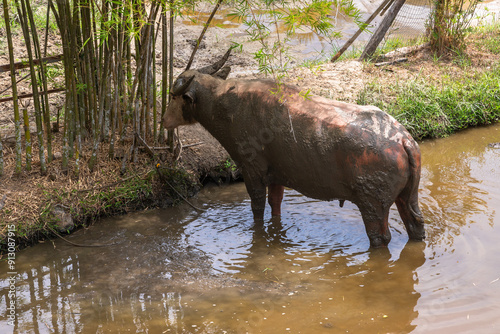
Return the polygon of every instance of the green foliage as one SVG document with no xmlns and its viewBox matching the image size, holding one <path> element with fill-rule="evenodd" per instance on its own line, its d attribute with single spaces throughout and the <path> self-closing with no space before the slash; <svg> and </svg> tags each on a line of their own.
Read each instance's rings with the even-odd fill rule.
<svg viewBox="0 0 500 334">
<path fill-rule="evenodd" d="M 231 158 L 227 158 L 226 160 L 220 163 L 219 167 L 219 171 L 224 171 L 228 170 L 233 171 L 233 172 L 237 170 L 237 167 L 233 160 Z"/>
<path fill-rule="evenodd" d="M 466 37 L 470 30 L 471 22 L 477 6 L 482 0 L 435 0 L 433 11 L 431 15 L 430 30 L 430 34 L 429 38 L 431 47 L 439 56 L 451 50 L 456 50 L 461 51 L 465 49 L 466 45 Z"/>
<path fill-rule="evenodd" d="M 261 47 L 254 55 L 260 72 L 273 77 L 276 81 L 280 82 L 289 67 L 290 63 L 293 59 L 289 55 L 289 41 L 297 32 L 311 31 L 328 40 L 332 41 L 341 37 L 341 32 L 337 30 L 333 22 L 329 17 L 333 11 L 352 19 L 360 26 L 362 25 L 360 12 L 355 6 L 352 0 L 337 0 L 333 1 L 319 0 L 306 1 L 296 0 L 285 2 L 272 0 L 254 1 L 243 0 L 235 3 L 234 11 L 228 16 L 242 22 L 247 28 L 247 32 L 251 41 L 258 41 Z"/>
<path fill-rule="evenodd" d="M 14 0 L 7 0 L 9 9 L 10 23 L 11 32 L 20 33 L 21 29 L 21 26 L 18 19 L 17 14 L 16 6 Z M 3 9 L 4 11 L 3 4 L 0 8 L 0 29 L 4 30 L 5 28 L 5 22 L 3 18 Z"/>
<path fill-rule="evenodd" d="M 444 78 L 438 85 L 430 84 L 421 78 L 389 87 L 384 87 L 374 84 L 368 85 L 360 95 L 357 102 L 361 104 L 373 104 L 390 113 L 411 132 L 414 137 L 419 139 L 427 137 L 442 137 L 467 127 L 492 123 L 500 120 L 500 87 L 498 83 L 500 79 L 500 65 L 487 72 L 476 73 L 458 78 Z M 387 96 L 393 96 L 390 100 L 384 101 L 380 98 L 382 93 Z"/>
</svg>

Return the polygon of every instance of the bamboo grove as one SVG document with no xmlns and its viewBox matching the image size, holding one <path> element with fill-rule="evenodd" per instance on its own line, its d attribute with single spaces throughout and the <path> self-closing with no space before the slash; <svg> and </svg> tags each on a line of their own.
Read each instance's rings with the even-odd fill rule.
<svg viewBox="0 0 500 334">
<path fill-rule="evenodd" d="M 135 159 L 139 146 L 146 143 L 155 144 L 163 139 L 163 131 L 159 122 L 168 102 L 168 90 L 173 78 L 173 32 L 174 2 L 154 1 L 147 4 L 139 0 L 115 1 L 69 0 L 48 0 L 45 42 L 47 41 L 48 17 L 53 14 L 60 33 L 64 71 L 65 102 L 63 112 L 57 114 L 57 127 L 62 122 L 62 170 L 68 172 L 71 168 L 78 176 L 83 143 L 91 146 L 91 153 L 86 160 L 91 171 L 95 168 L 99 152 L 103 152 L 104 144 L 110 158 L 114 158 L 116 142 L 130 142 L 123 157 L 123 169 L 128 161 Z M 9 0 L 2 0 L 9 54 L 12 95 L 14 108 L 16 168 L 15 173 L 22 172 L 23 147 L 25 151 L 25 170 L 32 170 L 32 137 L 38 145 L 40 169 L 43 175 L 54 154 L 52 133 L 49 100 L 45 65 L 43 59 L 46 55 L 47 45 L 40 45 L 39 34 L 44 32 L 37 30 L 29 0 Z M 13 14 L 19 20 L 27 51 L 36 129 L 35 139 L 30 133 L 30 125 L 26 107 L 21 112 L 17 96 L 15 62 L 10 24 Z M 161 30 L 161 43 L 163 56 L 161 66 L 161 89 L 156 88 L 155 44 Z M 0 176 L 3 171 L 3 152 L 0 139 Z M 156 102 L 161 98 L 160 109 Z"/>
</svg>

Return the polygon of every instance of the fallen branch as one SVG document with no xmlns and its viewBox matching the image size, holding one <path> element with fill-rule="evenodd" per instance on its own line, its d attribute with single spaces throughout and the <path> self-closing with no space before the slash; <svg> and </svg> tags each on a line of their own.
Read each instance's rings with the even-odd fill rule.
<svg viewBox="0 0 500 334">
<path fill-rule="evenodd" d="M 382 62 L 374 64 L 374 65 L 378 67 L 383 66 L 391 65 L 399 63 L 406 62 L 408 61 L 408 58 L 400 58 L 393 61 Z"/>
<path fill-rule="evenodd" d="M 57 89 L 52 89 L 45 91 L 43 91 L 39 92 L 39 95 L 45 95 L 60 92 L 67 90 L 64 88 L 59 88 Z M 17 98 L 20 99 L 33 97 L 33 93 L 29 93 L 29 94 L 18 95 Z M 13 97 L 6 97 L 0 99 L 0 103 L 5 102 L 12 101 L 13 99 Z"/>
<path fill-rule="evenodd" d="M 193 147 L 196 146 L 204 144 L 204 142 L 197 142 L 199 143 L 188 144 L 183 146 L 183 148 Z M 170 150 L 170 147 L 149 147 L 153 150 Z"/>
<path fill-rule="evenodd" d="M 61 61 L 63 59 L 63 55 L 61 54 L 62 55 L 51 56 L 40 59 L 42 63 L 47 64 Z M 28 62 L 29 61 L 22 61 L 20 62 L 14 63 L 14 67 L 15 69 L 19 69 L 26 68 L 30 66 Z M 6 72 L 10 70 L 10 64 L 6 64 L 4 65 L 0 65 L 0 73 L 2 72 Z M 40 60 L 38 59 L 34 59 L 33 62 L 34 65 L 38 65 L 40 64 Z"/>
</svg>

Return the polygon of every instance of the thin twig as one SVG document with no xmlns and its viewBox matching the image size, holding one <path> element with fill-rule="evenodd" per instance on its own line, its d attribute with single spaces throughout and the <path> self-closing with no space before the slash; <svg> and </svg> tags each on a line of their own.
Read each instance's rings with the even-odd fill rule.
<svg viewBox="0 0 500 334">
<path fill-rule="evenodd" d="M 198 142 L 191 144 L 183 145 L 183 149 L 184 148 L 192 147 L 204 144 L 204 142 Z M 168 150 L 171 148 L 166 146 L 167 147 L 150 147 L 150 149 L 155 150 Z"/>
<path fill-rule="evenodd" d="M 155 155 L 154 151 L 151 148 L 140 136 L 137 132 L 136 135 L 135 133 L 136 137 L 140 144 L 141 144 L 145 147 L 147 151 L 151 156 L 152 157 L 156 156 Z"/>
<path fill-rule="evenodd" d="M 90 245 L 82 244 L 75 243 L 63 237 L 55 230 L 50 226 L 48 225 L 45 226 L 50 230 L 58 237 L 67 243 L 77 247 L 105 247 L 112 246 L 117 244 L 119 243 L 103 244 L 94 244 Z"/>
<path fill-rule="evenodd" d="M 164 177 L 161 173 L 159 164 L 157 164 L 156 169 L 157 167 L 157 172 L 162 182 L 164 182 L 182 199 L 189 205 L 196 210 L 199 211 L 205 212 L 206 210 L 199 208 L 194 205 L 189 201 L 172 186 Z"/>
<path fill-rule="evenodd" d="M 175 159 L 175 161 L 178 161 L 179 157 L 180 158 L 183 148 L 182 142 L 181 142 L 179 134 L 178 129 L 176 129 L 177 133 L 177 139 L 178 143 L 179 151 L 176 156 Z"/>
<path fill-rule="evenodd" d="M 2 210 L 5 205 L 5 201 L 7 196 L 5 193 L 4 195 L 0 201 L 0 211 Z"/>
<path fill-rule="evenodd" d="M 30 73 L 27 74 L 23 77 L 17 80 L 16 84 L 19 83 L 30 76 Z M 2 91 L 0 92 L 0 96 L 1 95 L 7 91 L 8 90 L 12 88 L 12 84 L 10 85 Z"/>
<path fill-rule="evenodd" d="M 195 55 L 198 48 L 212 20 L 223 0 L 219 0 L 216 5 L 206 23 L 200 35 L 194 48 L 192 53 L 185 70 L 189 70 L 192 64 Z"/>
</svg>

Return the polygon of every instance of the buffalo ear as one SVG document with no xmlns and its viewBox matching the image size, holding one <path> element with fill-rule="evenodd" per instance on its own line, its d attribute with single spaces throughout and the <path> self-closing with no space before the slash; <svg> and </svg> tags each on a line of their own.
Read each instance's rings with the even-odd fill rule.
<svg viewBox="0 0 500 334">
<path fill-rule="evenodd" d="M 194 93 L 191 91 L 187 91 L 187 92 L 183 94 L 183 99 L 191 105 L 195 104 L 194 103 Z"/>
<path fill-rule="evenodd" d="M 225 66 L 213 75 L 215 77 L 220 78 L 224 80 L 227 78 L 231 70 L 231 67 L 227 66 Z"/>
</svg>

